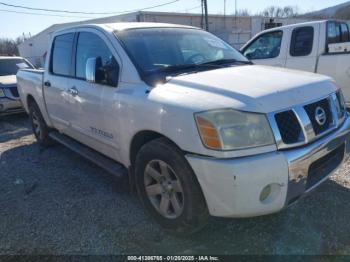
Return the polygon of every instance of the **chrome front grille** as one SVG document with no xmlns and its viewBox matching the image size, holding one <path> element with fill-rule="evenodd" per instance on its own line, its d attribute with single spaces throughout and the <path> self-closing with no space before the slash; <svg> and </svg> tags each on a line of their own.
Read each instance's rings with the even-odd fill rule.
<svg viewBox="0 0 350 262">
<path fill-rule="evenodd" d="M 331 108 L 330 103 L 330 99 L 323 99 L 323 100 L 304 106 L 304 108 L 309 117 L 313 127 L 315 134 L 317 135 L 321 134 L 326 131 L 332 126 L 333 122 L 333 117 Z M 325 119 L 323 124 L 320 124 L 317 120 L 317 109 L 321 110 L 325 110 L 323 112 Z"/>
<path fill-rule="evenodd" d="M 344 100 L 341 92 L 338 92 L 319 100 L 304 105 L 300 105 L 277 112 L 272 113 L 268 115 L 269 120 L 279 149 L 285 149 L 304 145 L 313 141 L 331 132 L 336 129 L 344 122 L 346 114 L 346 109 Z"/>
</svg>

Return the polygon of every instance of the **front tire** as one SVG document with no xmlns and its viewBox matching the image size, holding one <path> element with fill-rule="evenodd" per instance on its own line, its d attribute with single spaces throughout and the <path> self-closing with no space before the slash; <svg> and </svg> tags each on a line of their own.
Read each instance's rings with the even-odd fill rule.
<svg viewBox="0 0 350 262">
<path fill-rule="evenodd" d="M 178 235 L 187 235 L 195 232 L 204 227 L 209 216 L 206 204 L 200 187 L 194 173 L 180 150 L 166 139 L 161 138 L 151 141 L 142 147 L 137 156 L 135 165 L 136 183 L 138 193 L 144 206 L 155 220 L 167 230 Z"/>
<path fill-rule="evenodd" d="M 45 122 L 38 106 L 35 102 L 31 102 L 29 106 L 29 114 L 33 132 L 36 138 L 40 145 L 46 147 L 50 146 L 54 143 L 53 142 L 49 136 L 49 129 Z"/>
</svg>

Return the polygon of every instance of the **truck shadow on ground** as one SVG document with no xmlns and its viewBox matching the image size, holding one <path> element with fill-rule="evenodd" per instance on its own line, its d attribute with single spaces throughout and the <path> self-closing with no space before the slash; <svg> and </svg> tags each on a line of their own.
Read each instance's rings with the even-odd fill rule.
<svg viewBox="0 0 350 262">
<path fill-rule="evenodd" d="M 11 116 L 0 116 L 0 143 L 3 143 L 11 139 L 14 139 L 22 137 L 28 135 L 32 134 L 31 128 L 30 128 L 28 124 L 29 122 L 27 115 L 23 113 L 24 114 L 20 114 Z"/>
<path fill-rule="evenodd" d="M 350 227 L 350 189 L 335 178 L 328 181 L 315 192 L 292 207 L 277 214 L 263 217 L 244 219 L 221 219 L 213 218 L 204 230 L 190 237 L 175 237 L 165 232 L 146 215 L 135 195 L 118 192 L 116 180 L 99 168 L 62 146 L 58 145 L 42 151 L 34 141 L 27 145 L 15 145 L 2 153 L 0 171 L 2 182 L 0 186 L 0 254 L 160 254 L 303 254 L 350 254 L 350 241 L 349 237 Z M 18 139 L 31 133 L 24 119 L 20 118 L 10 124 L 24 128 L 23 132 L 11 133 L 7 138 Z M 7 135 L 1 132 L 0 140 L 6 140 Z"/>
</svg>

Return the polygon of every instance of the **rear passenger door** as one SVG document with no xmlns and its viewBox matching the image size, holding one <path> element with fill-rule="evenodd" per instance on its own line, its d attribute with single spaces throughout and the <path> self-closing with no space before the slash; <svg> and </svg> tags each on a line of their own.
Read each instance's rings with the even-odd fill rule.
<svg viewBox="0 0 350 262">
<path fill-rule="evenodd" d="M 62 131 L 68 129 L 71 115 L 69 104 L 70 106 L 70 97 L 66 92 L 68 81 L 68 79 L 73 76 L 72 65 L 73 48 L 75 33 L 71 32 L 56 36 L 53 40 L 49 64 L 44 75 L 44 94 L 48 112 L 54 127 Z"/>
<path fill-rule="evenodd" d="M 318 55 L 318 43 L 319 29 L 320 31 L 319 25 L 312 25 L 308 26 L 303 26 L 292 29 L 291 35 L 291 39 L 289 51 L 287 57 L 286 67 L 289 68 L 295 69 L 312 72 L 316 72 L 316 67 Z"/>
</svg>

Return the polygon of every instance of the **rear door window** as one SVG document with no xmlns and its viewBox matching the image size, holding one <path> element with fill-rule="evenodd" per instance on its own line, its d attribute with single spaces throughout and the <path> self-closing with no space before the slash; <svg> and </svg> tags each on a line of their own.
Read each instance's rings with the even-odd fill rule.
<svg viewBox="0 0 350 262">
<path fill-rule="evenodd" d="M 349 42 L 350 40 L 349 29 L 347 24 L 346 23 L 342 23 L 340 24 L 341 32 L 341 41 L 344 42 Z"/>
<path fill-rule="evenodd" d="M 328 44 L 332 44 L 341 42 L 341 34 L 339 25 L 335 22 L 328 22 L 327 27 L 327 40 Z"/>
<path fill-rule="evenodd" d="M 296 28 L 293 30 L 291 42 L 290 55 L 293 56 L 307 56 L 311 54 L 313 46 L 314 34 L 314 28 L 311 26 L 307 26 L 309 27 L 304 27 Z"/>
<path fill-rule="evenodd" d="M 51 73 L 52 73 L 56 75 L 67 76 L 72 76 L 72 55 L 74 39 L 74 33 L 67 33 L 69 34 L 64 34 L 56 37 L 54 40 L 53 44 L 53 48 L 51 58 Z"/>
</svg>

